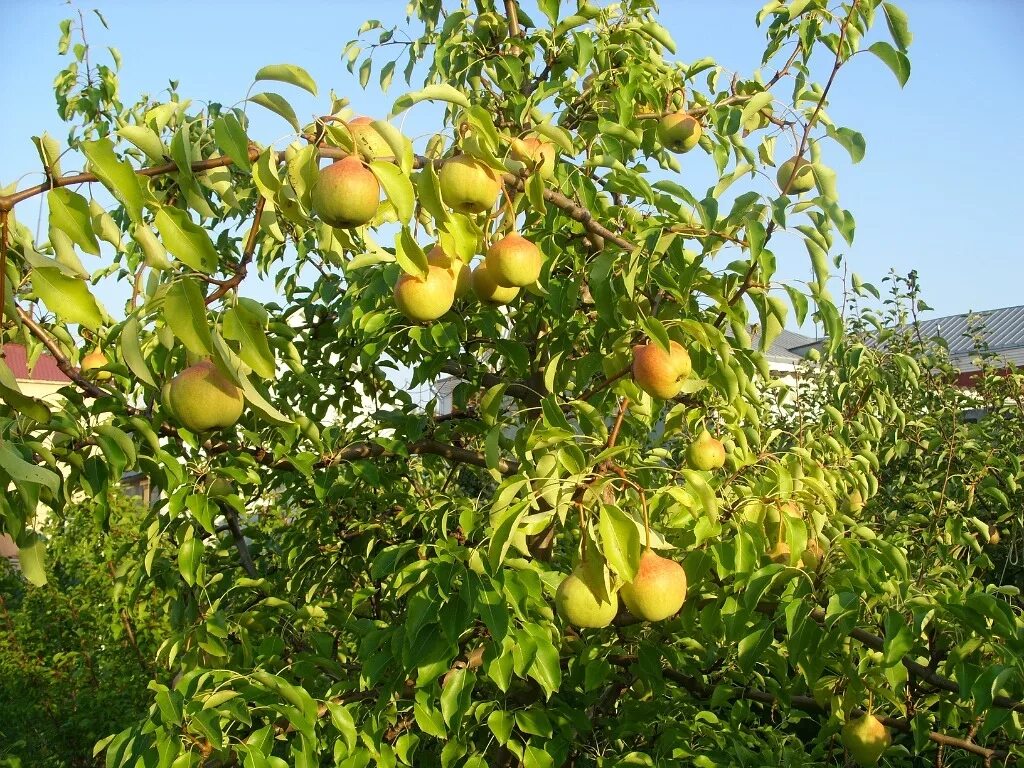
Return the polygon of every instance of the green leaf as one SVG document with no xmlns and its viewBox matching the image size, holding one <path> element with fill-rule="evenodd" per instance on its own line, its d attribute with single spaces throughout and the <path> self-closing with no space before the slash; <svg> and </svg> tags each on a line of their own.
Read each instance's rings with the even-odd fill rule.
<svg viewBox="0 0 1024 768">
<path fill-rule="evenodd" d="M 248 100 L 265 108 L 277 114 L 285 119 L 294 129 L 297 133 L 301 131 L 300 125 L 293 109 L 286 99 L 276 93 L 268 92 L 264 92 L 250 97 Z"/>
<path fill-rule="evenodd" d="M 225 338 L 239 343 L 239 356 L 256 374 L 266 379 L 274 379 L 275 369 L 275 359 L 268 342 L 266 330 L 267 317 L 265 309 L 257 302 L 250 299 L 239 299 L 238 304 L 228 309 L 223 316 L 223 333 Z"/>
<path fill-rule="evenodd" d="M 0 401 L 6 402 L 18 412 L 31 419 L 40 423 L 48 421 L 51 416 L 50 408 L 42 401 L 22 393 L 13 374 L 0 357 Z"/>
<path fill-rule="evenodd" d="M 568 155 L 575 155 L 575 148 L 572 141 L 571 135 L 564 129 L 549 122 L 542 122 L 535 125 L 532 130 L 536 133 L 549 139 L 559 148 Z"/>
<path fill-rule="evenodd" d="M 194 270 L 206 273 L 214 272 L 219 262 L 219 256 L 207 231 L 193 222 L 186 211 L 172 207 L 162 207 L 156 214 L 154 223 L 166 248 L 179 260 Z"/>
<path fill-rule="evenodd" d="M 303 89 L 315 96 L 317 95 L 317 88 L 315 82 L 306 70 L 298 66 L 289 64 L 276 64 L 262 67 L 256 74 L 254 81 L 272 80 L 287 83 Z"/>
<path fill-rule="evenodd" d="M 832 126 L 827 126 L 827 134 L 847 150 L 854 164 L 859 163 L 865 155 L 866 149 L 866 142 L 862 134 L 854 130 L 847 128 L 835 128 Z"/>
<path fill-rule="evenodd" d="M 880 41 L 871 45 L 868 49 L 885 63 L 895 75 L 902 88 L 905 85 L 909 78 L 911 70 L 910 62 L 906 54 L 893 48 L 890 44 Z"/>
<path fill-rule="evenodd" d="M 90 329 L 98 329 L 102 323 L 103 315 L 100 307 L 83 280 L 65 275 L 57 268 L 36 268 L 31 271 L 33 289 L 51 311 L 63 320 L 70 323 L 78 323 Z"/>
<path fill-rule="evenodd" d="M 393 155 L 404 174 L 410 175 L 413 169 L 414 153 L 412 144 L 408 138 L 389 122 L 381 120 L 376 120 L 371 123 L 373 128 L 386 142 L 392 151 Z"/>
<path fill-rule="evenodd" d="M 882 7 L 886 22 L 893 40 L 901 51 L 907 51 L 913 40 L 913 36 L 909 29 L 909 20 L 905 12 L 894 4 L 887 2 L 883 2 Z"/>
<path fill-rule="evenodd" d="M 43 486 L 56 495 L 59 487 L 60 479 L 55 472 L 27 461 L 22 456 L 8 440 L 0 441 L 0 467 L 16 484 L 20 483 Z"/>
<path fill-rule="evenodd" d="M 603 553 L 610 567 L 624 581 L 629 582 L 635 578 L 641 553 L 641 544 L 640 535 L 634 523 L 617 506 L 610 504 L 603 504 L 600 512 L 599 529 Z"/>
<path fill-rule="evenodd" d="M 138 379 L 156 389 L 156 383 L 145 361 L 140 344 L 140 328 L 136 316 L 131 316 L 125 322 L 118 337 L 122 356 L 129 368 Z"/>
<path fill-rule="evenodd" d="M 379 180 L 388 199 L 394 207 L 400 222 L 407 222 L 413 217 L 415 202 L 415 194 L 411 179 L 396 165 L 390 162 L 378 160 L 370 163 L 370 169 Z"/>
<path fill-rule="evenodd" d="M 762 91 L 762 92 L 752 95 L 744 105 L 741 114 L 741 123 L 745 126 L 756 123 L 756 119 L 760 111 L 773 103 L 774 95 L 769 91 Z"/>
<path fill-rule="evenodd" d="M 31 543 L 19 547 L 19 562 L 22 572 L 28 581 L 35 586 L 40 587 L 44 586 L 47 582 L 45 567 L 46 548 L 43 539 L 37 534 L 33 534 Z"/>
<path fill-rule="evenodd" d="M 396 238 L 396 260 L 404 272 L 408 274 L 425 278 L 427 276 L 429 267 L 425 253 L 415 240 L 408 226 L 403 225 L 402 229 Z"/>
<path fill-rule="evenodd" d="M 117 200 L 123 204 L 131 220 L 136 223 L 141 223 L 144 203 L 146 197 L 139 177 L 128 162 L 120 160 L 115 156 L 113 143 L 107 137 L 96 141 L 81 143 L 81 149 L 88 159 L 92 171 L 109 190 Z"/>
<path fill-rule="evenodd" d="M 226 344 L 219 334 L 213 334 L 213 342 L 221 364 L 228 374 L 237 382 L 243 393 L 247 405 L 252 407 L 261 417 L 272 424 L 280 426 L 291 425 L 293 420 L 273 406 L 251 382 L 248 377 L 241 369 L 241 361 Z"/>
<path fill-rule="evenodd" d="M 219 148 L 238 166 L 247 171 L 251 170 L 251 164 L 248 146 L 248 138 L 243 128 L 234 113 L 228 112 L 217 118 L 213 125 L 214 137 Z"/>
<path fill-rule="evenodd" d="M 118 129 L 117 134 L 123 137 L 140 150 L 151 160 L 157 162 L 165 162 L 169 152 L 160 137 L 152 128 L 144 125 L 127 125 Z"/>
<path fill-rule="evenodd" d="M 457 729 L 472 702 L 472 693 L 475 682 L 475 674 L 466 668 L 458 668 L 448 674 L 440 697 L 441 711 L 446 724 L 450 727 Z"/>
<path fill-rule="evenodd" d="M 33 136 L 32 140 L 35 145 L 41 161 L 49 173 L 52 179 L 61 176 L 60 161 L 60 144 L 51 136 L 45 131 L 41 137 Z"/>
<path fill-rule="evenodd" d="M 99 243 L 92 228 L 88 203 L 85 198 L 65 188 L 51 189 L 47 194 L 47 203 L 49 211 L 49 226 L 63 231 L 70 239 L 84 251 L 93 255 L 100 255 Z"/>
<path fill-rule="evenodd" d="M 203 357 L 211 355 L 213 350 L 208 318 L 202 292 L 195 280 L 189 277 L 184 277 L 171 284 L 167 291 L 164 303 L 164 318 L 174 334 L 192 353 Z"/>
<path fill-rule="evenodd" d="M 202 559 L 202 542 L 190 536 L 180 546 L 177 555 L 177 562 L 180 574 L 189 586 L 195 584 L 197 576 L 198 569 Z M 193 533 L 190 528 L 189 534 Z"/>
<path fill-rule="evenodd" d="M 406 94 L 395 101 L 391 111 L 392 117 L 410 108 L 415 104 L 425 100 L 439 100 L 455 104 L 467 109 L 471 106 L 469 99 L 461 92 L 447 83 L 429 85 L 422 90 Z"/>
</svg>

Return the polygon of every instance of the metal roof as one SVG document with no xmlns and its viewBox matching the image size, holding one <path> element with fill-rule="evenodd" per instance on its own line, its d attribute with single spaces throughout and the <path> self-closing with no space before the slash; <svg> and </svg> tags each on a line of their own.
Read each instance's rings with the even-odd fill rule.
<svg viewBox="0 0 1024 768">
<path fill-rule="evenodd" d="M 62 383 L 71 381 L 68 377 L 60 370 L 54 358 L 46 353 L 40 355 L 34 366 L 30 369 L 28 365 L 25 345 L 13 343 L 3 344 L 3 360 L 10 369 L 17 380 L 24 381 Z"/>
<path fill-rule="evenodd" d="M 803 353 L 793 351 L 802 346 L 812 345 L 816 343 L 815 339 L 789 330 L 783 329 L 764 352 L 769 361 L 773 362 L 796 363 L 803 357 Z M 752 345 L 756 347 L 759 340 L 759 333 L 755 331 L 751 335 Z"/>
<path fill-rule="evenodd" d="M 979 334 L 986 343 L 991 351 L 996 352 L 1024 347 L 1024 305 L 924 320 L 920 324 L 922 336 L 929 337 L 942 337 L 947 343 L 951 356 L 968 355 L 976 352 L 975 333 Z"/>
</svg>

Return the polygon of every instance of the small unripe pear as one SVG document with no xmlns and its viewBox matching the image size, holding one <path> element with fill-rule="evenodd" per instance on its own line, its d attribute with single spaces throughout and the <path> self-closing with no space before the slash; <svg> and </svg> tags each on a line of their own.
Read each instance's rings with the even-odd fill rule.
<svg viewBox="0 0 1024 768">
<path fill-rule="evenodd" d="M 236 423 L 243 410 L 244 400 L 241 390 L 217 368 L 211 360 L 206 359 L 184 370 L 170 381 L 168 393 L 173 414 L 185 427 L 194 432 L 230 427 Z"/>
<path fill-rule="evenodd" d="M 446 269 L 455 281 L 455 299 L 462 299 L 471 289 L 471 270 L 468 264 L 455 257 L 449 256 L 438 243 L 427 254 L 428 264 Z"/>
<path fill-rule="evenodd" d="M 631 613 L 638 618 L 649 621 L 658 621 L 672 616 L 680 610 L 686 598 L 687 581 L 684 569 L 678 562 L 659 556 L 648 548 L 641 556 L 636 576 L 632 581 L 621 588 L 620 593 L 624 603 Z"/>
<path fill-rule="evenodd" d="M 789 546 L 784 542 L 779 541 L 775 545 L 767 554 L 768 558 L 774 563 L 789 565 L 791 558 L 791 551 Z"/>
<path fill-rule="evenodd" d="M 563 620 L 577 627 L 586 628 L 599 628 L 608 626 L 616 616 L 618 608 L 618 598 L 613 594 L 610 600 L 601 600 L 596 593 L 604 591 L 592 589 L 587 582 L 587 573 L 582 564 L 562 581 L 558 588 L 555 598 L 556 610 Z"/>
<path fill-rule="evenodd" d="M 543 179 L 547 180 L 553 178 L 557 151 L 553 143 L 543 141 L 539 138 L 531 136 L 525 139 L 513 139 L 510 147 L 513 158 L 531 167 L 535 167 Z"/>
<path fill-rule="evenodd" d="M 652 396 L 667 399 L 675 397 L 681 390 L 682 380 L 688 377 L 692 369 L 689 353 L 676 341 L 670 341 L 671 352 L 667 352 L 653 342 L 643 345 L 638 345 L 633 348 L 632 376 L 638 386 Z"/>
<path fill-rule="evenodd" d="M 394 153 L 389 144 L 372 126 L 373 118 L 361 116 L 348 121 L 349 129 L 355 141 L 370 159 L 375 159 L 392 157 Z"/>
<path fill-rule="evenodd" d="M 1001 539 L 1001 535 L 999 529 L 994 525 L 990 525 L 988 532 L 988 543 L 994 545 L 1000 544 Z"/>
<path fill-rule="evenodd" d="M 784 190 L 788 194 L 798 194 L 810 191 L 816 186 L 816 181 L 811 163 L 803 157 L 794 157 L 779 165 L 776 180 L 780 190 Z"/>
<path fill-rule="evenodd" d="M 225 477 L 218 476 L 211 481 L 207 487 L 208 495 L 212 497 L 224 497 L 233 494 L 235 491 L 233 483 Z"/>
<path fill-rule="evenodd" d="M 472 272 L 472 283 L 473 291 L 482 302 L 498 305 L 504 305 L 510 303 L 518 294 L 520 289 L 516 287 L 504 287 L 497 284 L 489 273 L 485 262 L 480 262 Z"/>
<path fill-rule="evenodd" d="M 465 155 L 459 155 L 448 160 L 443 164 L 439 173 L 439 185 L 441 197 L 446 204 L 456 212 L 467 214 L 477 214 L 491 209 L 497 200 L 502 184 L 500 176 L 491 168 L 475 158 Z"/>
<path fill-rule="evenodd" d="M 891 738 L 885 726 L 873 715 L 865 713 L 861 717 L 847 720 L 842 729 L 841 740 L 853 759 L 861 766 L 874 766 L 891 742 Z"/>
<path fill-rule="evenodd" d="M 819 541 L 815 536 L 808 539 L 806 547 L 800 557 L 802 564 L 813 570 L 817 570 L 821 563 L 825 553 L 824 549 Z"/>
<path fill-rule="evenodd" d="M 803 517 L 800 507 L 795 503 L 791 501 L 782 504 L 777 507 L 773 506 L 769 507 L 765 510 L 764 524 L 765 536 L 768 541 L 778 541 L 784 537 L 787 526 L 796 521 L 802 521 Z"/>
<path fill-rule="evenodd" d="M 726 455 L 724 446 L 721 441 L 713 437 L 707 430 L 703 430 L 696 440 L 688 446 L 686 453 L 687 461 L 691 468 L 704 471 L 709 471 L 721 468 L 724 464 Z"/>
<path fill-rule="evenodd" d="M 311 192 L 312 210 L 326 223 L 333 227 L 348 228 L 360 226 L 370 221 L 376 214 L 380 198 L 380 186 L 376 177 L 362 162 L 358 157 L 353 155 L 337 161 L 321 170 Z"/>
<path fill-rule="evenodd" d="M 98 349 L 84 355 L 81 359 L 81 367 L 82 371 L 88 374 L 97 381 L 105 381 L 112 378 L 111 371 L 101 370 L 110 362 L 103 352 Z"/>
<path fill-rule="evenodd" d="M 676 153 L 684 153 L 690 151 L 697 145 L 702 134 L 702 126 L 698 120 L 684 111 L 680 111 L 663 116 L 658 124 L 658 140 L 667 149 Z"/>
<path fill-rule="evenodd" d="M 424 322 L 439 318 L 451 308 L 455 297 L 455 282 L 449 270 L 438 266 L 429 266 L 426 278 L 402 272 L 394 285 L 394 300 L 397 308 L 407 317 L 415 321 Z"/>
<path fill-rule="evenodd" d="M 488 250 L 486 256 L 487 271 L 500 287 L 523 287 L 535 283 L 539 276 L 543 265 L 543 256 L 535 244 L 513 232 L 493 244 Z"/>
</svg>

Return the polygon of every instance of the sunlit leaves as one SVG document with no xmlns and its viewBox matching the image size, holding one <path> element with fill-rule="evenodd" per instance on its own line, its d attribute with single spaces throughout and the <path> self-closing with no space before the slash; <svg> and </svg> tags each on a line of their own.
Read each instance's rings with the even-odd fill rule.
<svg viewBox="0 0 1024 768">
<path fill-rule="evenodd" d="M 50 218 L 50 226 L 63 232 L 79 247 L 88 254 L 100 255 L 99 245 L 91 225 L 88 203 L 82 196 L 65 188 L 51 189 L 47 194 L 47 202 Z"/>
<path fill-rule="evenodd" d="M 905 85 L 910 75 L 910 61 L 906 54 L 894 48 L 889 44 L 883 41 L 879 41 L 874 43 L 867 49 L 883 61 L 896 77 L 901 87 Z"/>
<path fill-rule="evenodd" d="M 219 259 L 218 254 L 206 229 L 195 224 L 184 209 L 164 206 L 157 211 L 154 221 L 164 246 L 180 261 L 196 271 L 210 273 L 216 269 Z"/>
<path fill-rule="evenodd" d="M 88 328 L 98 328 L 103 320 L 103 313 L 84 280 L 66 275 L 56 268 L 46 267 L 33 269 L 31 273 L 33 290 L 52 312 L 68 323 L 78 323 Z"/>
<path fill-rule="evenodd" d="M 249 101 L 264 107 L 285 119 L 297 133 L 301 130 L 299 123 L 293 108 L 286 99 L 278 94 L 270 92 L 264 92 L 249 97 Z"/>
<path fill-rule="evenodd" d="M 256 74 L 254 80 L 259 81 L 271 80 L 287 83 L 303 89 L 316 97 L 317 89 L 315 82 L 306 70 L 298 66 L 290 64 L 277 64 L 262 67 Z"/>
</svg>

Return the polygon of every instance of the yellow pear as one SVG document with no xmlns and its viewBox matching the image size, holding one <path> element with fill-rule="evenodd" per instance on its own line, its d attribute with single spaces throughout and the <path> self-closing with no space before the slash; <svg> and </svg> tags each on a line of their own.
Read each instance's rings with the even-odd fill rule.
<svg viewBox="0 0 1024 768">
<path fill-rule="evenodd" d="M 211 360 L 207 359 L 187 368 L 172 379 L 169 384 L 168 397 L 173 414 L 185 427 L 194 432 L 199 432 L 233 426 L 242 414 L 244 398 L 240 389 L 218 369 Z"/>
<path fill-rule="evenodd" d="M 707 430 L 703 430 L 694 442 L 689 445 L 686 452 L 687 461 L 691 468 L 704 471 L 709 471 L 721 468 L 724 464 L 726 455 L 723 443 L 711 435 Z"/>
<path fill-rule="evenodd" d="M 486 263 L 481 261 L 473 271 L 472 276 L 472 287 L 474 292 L 481 301 L 492 304 L 499 305 L 509 304 L 518 294 L 520 289 L 516 287 L 504 287 L 498 285 L 488 271 Z"/>
<path fill-rule="evenodd" d="M 394 285 L 394 300 L 397 307 L 405 316 L 415 321 L 424 322 L 439 318 L 450 309 L 454 301 L 456 283 L 448 269 L 438 266 L 429 266 L 426 278 L 402 272 Z"/>
<path fill-rule="evenodd" d="M 513 232 L 491 245 L 486 254 L 487 271 L 500 287 L 523 287 L 535 283 L 540 275 L 543 263 L 543 256 L 535 244 Z"/>
<path fill-rule="evenodd" d="M 89 375 L 97 381 L 105 381 L 112 378 L 112 372 L 101 369 L 108 365 L 109 361 L 105 354 L 101 350 L 97 349 L 82 356 L 80 366 L 83 372 Z"/>
<path fill-rule="evenodd" d="M 693 149 L 697 144 L 702 134 L 702 126 L 698 120 L 684 111 L 664 115 L 659 122 L 658 131 L 659 142 L 667 149 L 676 153 L 684 153 Z"/>
<path fill-rule="evenodd" d="M 816 181 L 811 163 L 806 159 L 799 157 L 794 157 L 779 165 L 776 180 L 780 190 L 784 190 L 786 194 L 798 194 L 810 191 L 816 186 Z"/>
<path fill-rule="evenodd" d="M 470 266 L 459 259 L 448 255 L 438 243 L 428 252 L 427 257 L 428 264 L 446 269 L 455 281 L 455 298 L 460 299 L 466 296 L 471 289 L 471 271 Z"/>
<path fill-rule="evenodd" d="M 633 580 L 622 587 L 620 593 L 624 603 L 631 613 L 638 618 L 649 621 L 658 621 L 672 616 L 680 610 L 686 598 L 687 580 L 683 567 L 673 560 L 661 557 L 648 548 L 641 556 L 636 576 Z"/>
<path fill-rule="evenodd" d="M 688 377 L 692 369 L 690 358 L 686 350 L 675 341 L 670 341 L 671 352 L 667 352 L 655 343 L 651 342 L 644 345 L 638 345 L 633 348 L 632 376 L 638 386 L 652 396 L 667 399 L 673 398 L 680 392 L 683 380 Z"/>
<path fill-rule="evenodd" d="M 765 511 L 764 524 L 765 536 L 768 541 L 777 541 L 784 537 L 787 526 L 803 519 L 802 511 L 795 502 L 790 501 L 777 506 L 768 507 Z"/>
<path fill-rule="evenodd" d="M 311 192 L 312 210 L 326 223 L 333 227 L 348 228 L 360 226 L 370 221 L 376 213 L 380 198 L 380 186 L 376 177 L 357 156 L 352 155 L 337 161 L 321 170 Z"/>
<path fill-rule="evenodd" d="M 554 176 L 557 149 L 553 143 L 544 141 L 537 137 L 532 136 L 525 139 L 513 139 L 510 147 L 513 158 L 537 170 L 543 179 L 548 180 Z"/>
<path fill-rule="evenodd" d="M 598 598 L 598 593 L 604 593 L 603 589 L 593 589 L 587 582 L 588 575 L 584 566 L 580 565 L 561 582 L 556 593 L 555 602 L 557 611 L 564 621 L 577 627 L 586 628 L 599 628 L 608 626 L 616 616 L 618 608 L 618 598 L 613 594 L 610 600 Z"/>
<path fill-rule="evenodd" d="M 770 551 L 766 554 L 771 562 L 779 564 L 789 564 L 791 559 L 791 551 L 789 545 L 779 540 Z"/>
<path fill-rule="evenodd" d="M 465 155 L 458 155 L 448 160 L 442 165 L 439 175 L 440 194 L 444 202 L 456 212 L 467 214 L 477 214 L 491 209 L 497 200 L 502 184 L 500 175 L 488 166 L 472 157 Z"/>
<path fill-rule="evenodd" d="M 871 714 L 866 713 L 860 717 L 847 720 L 842 729 L 841 740 L 855 762 L 861 766 L 874 766 L 891 742 L 891 738 L 887 729 L 878 719 Z"/>
</svg>

